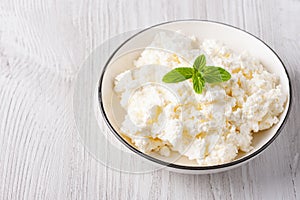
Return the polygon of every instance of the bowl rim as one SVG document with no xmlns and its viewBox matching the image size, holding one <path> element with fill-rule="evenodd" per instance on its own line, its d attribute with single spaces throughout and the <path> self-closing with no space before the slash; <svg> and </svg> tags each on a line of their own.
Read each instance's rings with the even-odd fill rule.
<svg viewBox="0 0 300 200">
<path fill-rule="evenodd" d="M 177 169 L 186 170 L 210 170 L 226 168 L 236 166 L 240 164 L 245 163 L 258 155 L 264 151 L 278 136 L 281 132 L 285 124 L 290 113 L 291 108 L 292 104 L 292 91 L 291 80 L 285 65 L 281 59 L 275 51 L 267 44 L 262 40 L 256 36 L 242 29 L 226 23 L 209 20 L 193 19 L 183 19 L 177 20 L 168 21 L 153 25 L 140 31 L 136 33 L 130 37 L 117 47 L 117 48 L 110 56 L 104 66 L 101 73 L 100 79 L 98 85 L 98 100 L 100 105 L 100 109 L 105 122 L 111 131 L 119 141 L 132 151 L 142 157 L 157 164 Z M 211 23 L 229 27 L 245 33 L 261 42 L 274 53 L 282 65 L 284 69 L 288 79 L 289 84 L 289 100 L 288 109 L 283 121 L 278 129 L 274 135 L 260 148 L 254 152 L 246 156 L 236 160 L 226 163 L 217 165 L 207 166 L 188 166 L 180 165 L 164 161 L 151 156 L 140 151 L 127 142 L 114 128 L 110 122 L 105 112 L 105 111 L 102 99 L 102 85 L 104 76 L 107 68 L 110 62 L 117 52 L 128 42 L 134 38 L 138 35 L 148 30 L 162 25 L 180 22 L 194 22 L 198 22 Z"/>
</svg>

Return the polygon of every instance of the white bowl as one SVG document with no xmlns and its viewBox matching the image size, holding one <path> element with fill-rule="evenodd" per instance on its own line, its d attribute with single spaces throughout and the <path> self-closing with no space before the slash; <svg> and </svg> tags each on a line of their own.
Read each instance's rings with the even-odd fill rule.
<svg viewBox="0 0 300 200">
<path fill-rule="evenodd" d="M 275 52 L 266 44 L 258 38 L 249 33 L 235 27 L 217 22 L 197 20 L 183 20 L 181 21 L 175 21 L 159 24 L 146 29 L 136 34 L 123 43 L 119 47 L 111 56 L 103 70 L 99 84 L 99 100 L 100 106 L 104 119 L 114 135 L 132 151 L 157 164 L 167 166 L 168 169 L 179 172 L 188 173 L 210 173 L 224 171 L 236 167 L 249 161 L 259 154 L 269 146 L 279 134 L 285 124 L 291 105 L 291 83 L 286 69 L 283 63 Z M 124 118 L 125 112 L 121 107 L 118 99 L 114 93 L 113 87 L 114 85 L 114 78 L 120 73 L 133 67 L 133 61 L 138 57 L 142 50 L 150 44 L 155 34 L 163 29 L 164 30 L 176 31 L 180 30 L 184 35 L 193 35 L 201 40 L 208 38 L 215 39 L 221 41 L 236 52 L 241 52 L 246 50 L 252 56 L 260 60 L 267 70 L 279 76 L 283 91 L 288 97 L 283 113 L 279 117 L 280 121 L 270 129 L 254 134 L 253 145 L 254 149 L 247 153 L 240 153 L 234 161 L 224 164 L 212 166 L 198 166 L 184 157 L 179 159 L 166 158 L 153 155 L 148 155 L 141 152 L 132 146 L 127 139 L 121 136 L 119 126 Z"/>
</svg>

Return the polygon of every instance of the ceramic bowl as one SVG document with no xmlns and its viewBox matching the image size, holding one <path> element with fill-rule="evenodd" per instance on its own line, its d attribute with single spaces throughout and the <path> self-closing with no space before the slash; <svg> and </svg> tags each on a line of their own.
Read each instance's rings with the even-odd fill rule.
<svg viewBox="0 0 300 200">
<path fill-rule="evenodd" d="M 197 20 L 183 20 L 181 21 L 175 21 L 159 24 L 143 30 L 133 36 L 120 45 L 112 54 L 102 72 L 99 84 L 99 98 L 100 108 L 104 119 L 114 135 L 134 153 L 138 154 L 148 160 L 152 163 L 165 166 L 170 170 L 185 173 L 202 174 L 218 172 L 230 169 L 244 164 L 263 152 L 275 139 L 281 131 L 286 121 L 291 105 L 291 83 L 286 69 L 283 63 L 279 57 L 268 45 L 258 38 L 253 35 L 235 27 L 217 22 Z M 238 157 L 233 161 L 228 163 L 212 166 L 197 166 L 197 163 L 190 161 L 184 157 L 177 159 L 167 158 L 157 155 L 148 155 L 141 152 L 132 145 L 129 140 L 121 136 L 119 127 L 124 118 L 125 112 L 120 105 L 120 100 L 116 96 L 113 89 L 114 85 L 114 78 L 120 73 L 126 70 L 133 68 L 133 61 L 139 56 L 143 49 L 149 45 L 153 39 L 154 35 L 162 30 L 173 31 L 180 31 L 186 35 L 194 35 L 200 40 L 208 38 L 218 40 L 222 42 L 231 49 L 238 53 L 246 51 L 252 56 L 260 60 L 267 70 L 279 76 L 283 91 L 288 96 L 283 113 L 279 116 L 280 122 L 265 131 L 261 131 L 253 135 L 253 140 L 252 144 L 254 149 L 247 153 L 239 153 Z"/>
</svg>

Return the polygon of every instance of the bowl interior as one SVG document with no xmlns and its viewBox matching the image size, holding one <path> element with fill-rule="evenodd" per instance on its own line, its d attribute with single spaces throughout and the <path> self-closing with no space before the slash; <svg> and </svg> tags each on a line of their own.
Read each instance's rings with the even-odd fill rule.
<svg viewBox="0 0 300 200">
<path fill-rule="evenodd" d="M 160 25 L 146 30 L 140 33 L 129 40 L 116 51 L 105 70 L 102 82 L 101 92 L 104 111 L 111 125 L 117 132 L 121 134 L 120 125 L 123 121 L 125 114 L 125 110 L 121 107 L 119 98 L 116 95 L 113 89 L 114 85 L 114 78 L 120 73 L 133 68 L 133 61 L 138 58 L 143 49 L 151 43 L 156 33 L 157 33 L 163 30 L 174 31 L 180 31 L 186 35 L 195 36 L 201 41 L 204 39 L 213 39 L 221 41 L 237 53 L 247 51 L 250 55 L 259 59 L 268 71 L 278 75 L 284 92 L 288 97 L 284 111 L 280 116 L 280 121 L 270 129 L 256 133 L 254 135 L 252 144 L 254 148 L 253 150 L 247 153 L 240 153 L 236 159 L 240 159 L 257 151 L 270 141 L 277 132 L 283 122 L 288 110 L 290 91 L 289 80 L 283 65 L 280 60 L 272 50 L 262 42 L 256 38 L 245 32 L 232 27 L 221 24 L 205 21 L 178 21 Z M 196 161 L 191 161 L 184 157 L 178 159 L 178 154 L 174 153 L 169 158 L 163 157 L 155 153 L 150 155 L 164 161 L 171 162 L 178 165 L 189 166 L 197 166 Z M 125 138 L 124 138 L 127 142 L 131 142 Z"/>
</svg>

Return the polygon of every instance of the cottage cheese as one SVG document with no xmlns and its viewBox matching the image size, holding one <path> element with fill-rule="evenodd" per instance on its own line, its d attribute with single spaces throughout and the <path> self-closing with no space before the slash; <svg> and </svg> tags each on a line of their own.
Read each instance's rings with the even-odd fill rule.
<svg viewBox="0 0 300 200">
<path fill-rule="evenodd" d="M 201 43 L 194 39 L 178 34 L 169 35 L 161 31 L 155 38 L 151 45 L 143 51 L 141 55 L 134 63 L 135 68 L 122 73 L 115 78 L 115 91 L 120 97 L 120 103 L 127 113 L 121 127 L 121 131 L 130 138 L 133 145 L 144 153 L 157 152 L 164 156 L 170 156 L 171 152 L 178 152 L 192 160 L 196 160 L 200 166 L 222 164 L 233 160 L 237 155 L 238 151 L 248 152 L 252 150 L 252 133 L 267 129 L 278 122 L 278 116 L 284 109 L 286 97 L 283 93 L 277 76 L 268 72 L 259 61 L 244 53 L 238 55 L 218 41 L 212 40 L 205 40 Z M 166 84 L 161 81 L 163 76 L 173 68 L 191 65 L 196 57 L 201 54 L 206 54 L 207 63 L 222 67 L 231 73 L 232 77 L 229 81 L 219 84 L 206 84 L 203 94 L 196 94 L 193 90 L 191 82 L 187 81 L 174 84 Z"/>
</svg>

